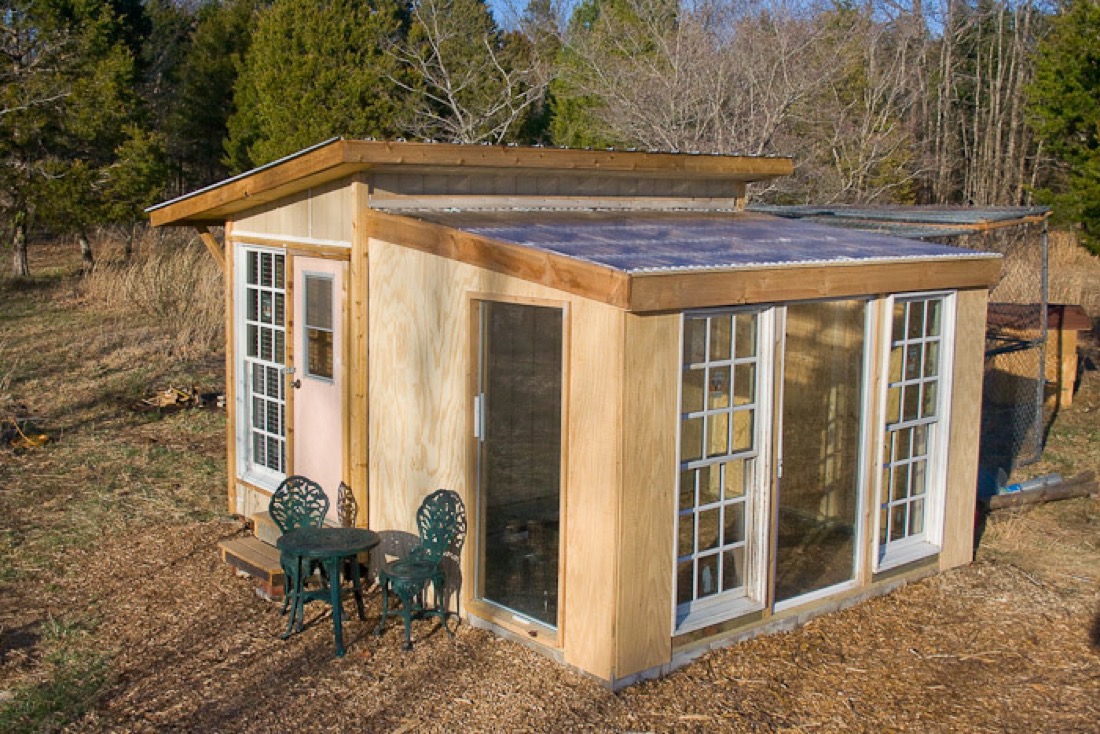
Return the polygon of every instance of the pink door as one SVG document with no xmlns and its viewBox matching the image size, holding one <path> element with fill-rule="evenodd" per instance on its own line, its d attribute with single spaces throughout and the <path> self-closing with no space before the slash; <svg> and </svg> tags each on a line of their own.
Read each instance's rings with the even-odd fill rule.
<svg viewBox="0 0 1100 734">
<path fill-rule="evenodd" d="M 338 487 L 344 477 L 345 435 L 343 402 L 345 379 L 343 312 L 346 262 L 298 256 L 294 258 L 293 315 L 292 333 L 294 374 L 293 417 L 293 471 L 320 483 L 330 498 L 329 517 L 336 519 Z"/>
</svg>

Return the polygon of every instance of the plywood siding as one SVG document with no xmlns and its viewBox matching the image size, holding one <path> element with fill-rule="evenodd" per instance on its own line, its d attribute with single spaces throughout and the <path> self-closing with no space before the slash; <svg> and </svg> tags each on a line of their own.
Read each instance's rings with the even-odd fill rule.
<svg viewBox="0 0 1100 734">
<path fill-rule="evenodd" d="M 350 243 L 352 236 L 352 189 L 345 180 L 297 193 L 293 196 L 245 212 L 235 220 L 235 228 L 242 237 L 252 234 L 286 239 L 290 241 L 315 241 L 329 243 Z"/>
<path fill-rule="evenodd" d="M 567 450 L 565 540 L 564 652 L 566 662 L 606 679 L 612 678 L 615 626 L 618 548 L 618 500 L 622 477 L 619 449 L 623 430 L 622 413 L 624 313 L 613 307 L 579 298 L 574 301 L 571 316 L 571 356 L 568 368 Z"/>
<path fill-rule="evenodd" d="M 629 315 L 626 319 L 623 425 L 630 428 L 623 435 L 623 460 L 618 585 L 616 679 L 667 663 L 671 657 L 671 625 L 674 527 L 677 460 L 678 380 L 680 373 L 680 315 L 644 316 Z"/>
<path fill-rule="evenodd" d="M 454 489 L 464 497 L 469 515 L 475 513 L 470 426 L 472 422 L 473 321 L 470 316 L 476 297 L 533 299 L 567 306 L 566 401 L 564 548 L 563 622 L 559 634 L 566 661 L 607 678 L 612 673 L 616 494 L 620 483 L 618 461 L 623 313 L 617 309 L 532 283 L 371 238 L 369 249 L 369 493 L 369 526 L 383 532 L 385 551 L 394 552 L 413 539 L 415 511 L 425 495 L 440 487 Z M 471 574 L 475 542 L 471 536 L 463 549 L 463 573 Z M 462 580 L 464 597 L 469 598 L 473 579 Z"/>
<path fill-rule="evenodd" d="M 987 290 L 979 289 L 958 292 L 956 304 L 955 363 L 952 391 L 951 422 L 948 455 L 948 468 L 943 541 L 939 568 L 944 569 L 967 564 L 972 560 L 983 372 L 984 368 L 984 340 L 986 324 Z"/>
</svg>

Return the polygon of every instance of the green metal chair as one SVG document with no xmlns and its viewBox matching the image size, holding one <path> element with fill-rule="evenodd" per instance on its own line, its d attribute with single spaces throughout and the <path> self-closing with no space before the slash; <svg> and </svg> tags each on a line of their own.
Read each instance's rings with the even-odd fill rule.
<svg viewBox="0 0 1100 734">
<path fill-rule="evenodd" d="M 413 617 L 435 616 L 439 618 L 444 629 L 453 638 L 453 633 L 447 626 L 447 613 L 444 593 L 445 577 L 441 565 L 448 550 L 464 538 L 466 530 L 465 510 L 460 497 L 455 491 L 440 489 L 426 497 L 417 512 L 419 542 L 404 558 L 385 564 L 378 574 L 378 582 L 382 590 L 382 617 L 375 631 L 375 635 L 381 635 L 390 612 L 389 597 L 392 592 L 401 600 L 401 610 L 391 610 L 401 614 L 404 622 L 405 641 L 404 650 L 411 650 L 411 621 Z M 424 593 L 431 582 L 434 598 L 434 607 L 425 607 Z"/>
<path fill-rule="evenodd" d="M 303 476 L 295 475 L 286 478 L 279 486 L 270 499 L 269 513 L 283 534 L 293 529 L 307 527 L 322 527 L 329 508 L 329 499 L 319 484 Z M 297 589 L 302 571 L 300 557 L 289 557 L 281 552 L 280 564 L 284 573 L 284 596 L 283 615 L 288 611 L 292 591 Z M 307 575 L 312 575 L 313 571 L 321 565 L 315 561 L 310 564 Z"/>
</svg>

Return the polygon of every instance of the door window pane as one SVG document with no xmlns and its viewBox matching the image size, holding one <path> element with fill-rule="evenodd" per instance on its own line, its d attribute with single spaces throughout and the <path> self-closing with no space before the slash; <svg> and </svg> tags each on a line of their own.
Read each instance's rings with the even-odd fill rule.
<svg viewBox="0 0 1100 734">
<path fill-rule="evenodd" d="M 779 481 L 775 592 L 776 601 L 784 601 L 851 580 L 854 576 L 861 448 L 860 433 L 863 399 L 866 302 L 853 300 L 792 305 L 787 307 L 782 418 L 783 475 Z"/>
<path fill-rule="evenodd" d="M 480 444 L 478 593 L 481 598 L 550 626 L 558 626 L 558 571 L 561 488 L 561 407 L 563 358 L 562 345 L 563 318 L 561 309 L 485 301 L 480 308 L 481 332 L 480 380 L 484 419 Z"/>
<path fill-rule="evenodd" d="M 334 345 L 333 322 L 333 278 L 326 276 L 317 276 L 306 274 L 304 278 L 305 294 L 305 323 L 306 355 L 305 372 L 306 376 L 333 379 L 333 353 Z"/>
</svg>

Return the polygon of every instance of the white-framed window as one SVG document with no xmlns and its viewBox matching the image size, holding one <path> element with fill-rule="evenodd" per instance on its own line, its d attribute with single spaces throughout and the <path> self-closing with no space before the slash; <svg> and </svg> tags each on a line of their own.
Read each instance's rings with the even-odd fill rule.
<svg viewBox="0 0 1100 734">
<path fill-rule="evenodd" d="M 333 277 L 328 274 L 304 273 L 303 278 L 305 291 L 304 326 L 304 352 L 305 356 L 304 371 L 306 376 L 331 381 L 333 377 L 333 353 L 334 345 L 333 322 Z"/>
<path fill-rule="evenodd" d="M 238 347 L 240 355 L 238 441 L 244 473 L 266 484 L 278 483 L 286 474 L 286 398 L 285 394 L 286 338 L 286 291 L 285 254 L 280 251 L 256 248 L 241 248 L 241 259 L 238 315 L 239 333 Z"/>
<path fill-rule="evenodd" d="M 762 426 L 761 403 L 767 404 L 765 376 L 769 366 L 762 334 L 768 330 L 770 313 L 763 310 L 730 310 L 684 314 L 679 457 L 680 465 L 677 510 L 675 590 L 675 627 L 678 632 L 696 628 L 713 620 L 758 608 L 762 604 L 761 521 L 763 513 L 762 490 L 766 469 L 761 447 Z"/>
<path fill-rule="evenodd" d="M 878 550 L 875 567 L 879 570 L 903 564 L 937 552 L 941 543 L 945 484 L 949 400 L 953 357 L 954 295 L 949 293 L 896 296 L 888 300 L 890 330 L 885 341 L 884 370 L 886 379 L 882 398 L 884 424 L 881 435 L 881 469 L 878 488 L 879 510 L 875 525 Z"/>
</svg>

